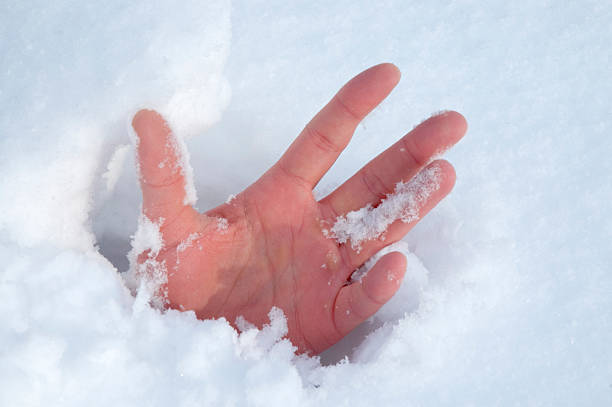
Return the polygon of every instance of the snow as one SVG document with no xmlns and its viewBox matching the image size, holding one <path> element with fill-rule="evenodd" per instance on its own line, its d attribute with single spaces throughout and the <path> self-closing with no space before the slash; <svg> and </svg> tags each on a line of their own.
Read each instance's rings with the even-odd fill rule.
<svg viewBox="0 0 612 407">
<path fill-rule="evenodd" d="M 163 218 L 152 221 L 142 213 L 139 218 L 137 229 L 131 241 L 131 249 L 127 255 L 131 267 L 125 273 L 124 278 L 127 286 L 133 292 L 138 294 L 139 302 L 146 304 L 150 302 L 156 307 L 161 309 L 164 305 L 166 301 L 166 296 L 161 287 L 167 282 L 167 267 L 165 262 L 159 262 L 156 258 L 164 245 L 160 229 L 160 227 L 163 223 Z M 138 261 L 140 256 L 144 257 L 142 261 Z M 183 244 L 189 244 L 189 240 Z"/>
<path fill-rule="evenodd" d="M 184 252 L 187 248 L 192 247 L 193 247 L 193 242 L 200 237 L 201 237 L 201 234 L 197 233 L 193 233 L 188 236 L 186 240 L 181 242 L 177 245 L 177 255 L 181 253 L 179 252 Z M 177 262 L 181 262 L 178 259 Z"/>
<path fill-rule="evenodd" d="M 0 6 L 0 198 L 0 405 L 510 405 L 612 405 L 612 220 L 610 216 L 612 131 L 610 57 L 612 5 L 608 2 L 473 2 L 465 0 L 418 2 L 260 2 L 197 1 L 121 2 L 112 0 L 104 3 L 44 2 L 3 2 Z M 351 144 L 315 191 L 317 197 L 327 193 L 434 110 L 453 109 L 465 114 L 470 126 L 467 137 L 445 155 L 456 167 L 457 183 L 453 193 L 416 226 L 396 249 L 407 255 L 408 269 L 399 293 L 372 318 L 319 358 L 300 357 L 282 336 L 286 326 L 278 310 L 270 313 L 271 324 L 259 331 L 243 322 L 240 334 L 224 320 L 198 321 L 191 312 L 162 311 L 150 306 L 151 290 L 129 291 L 124 277 L 133 235 L 155 236 L 156 220 L 139 219 L 140 201 L 129 123 L 134 112 L 145 107 L 162 111 L 190 155 L 199 210 L 214 207 L 255 180 L 274 162 L 310 118 L 348 78 L 367 67 L 388 60 L 402 69 L 402 80 L 391 96 L 360 125 Z M 147 248 L 155 250 L 161 241 L 149 238 Z"/>
<path fill-rule="evenodd" d="M 441 171 L 438 165 L 433 164 L 420 172 L 408 182 L 401 182 L 397 183 L 393 192 L 386 197 L 375 208 L 370 204 L 358 210 L 349 212 L 347 214 L 338 216 L 335 222 L 330 229 L 323 229 L 323 233 L 329 238 L 333 238 L 339 243 L 345 243 L 350 240 L 352 248 L 359 252 L 363 241 L 381 238 L 391 224 L 398 220 L 408 223 L 418 220 L 421 209 L 433 192 L 438 190 L 440 186 L 440 177 Z"/>
<path fill-rule="evenodd" d="M 227 232 L 228 228 L 229 228 L 229 224 L 228 220 L 224 218 L 218 217 L 217 220 L 217 230 L 223 233 Z"/>
</svg>

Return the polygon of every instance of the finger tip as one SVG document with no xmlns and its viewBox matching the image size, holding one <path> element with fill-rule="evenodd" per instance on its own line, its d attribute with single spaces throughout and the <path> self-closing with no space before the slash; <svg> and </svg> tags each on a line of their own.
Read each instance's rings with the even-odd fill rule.
<svg viewBox="0 0 612 407">
<path fill-rule="evenodd" d="M 462 137 L 466 132 L 468 128 L 468 123 L 466 119 L 461 113 L 454 111 L 449 111 L 448 114 L 451 121 L 452 125 L 457 131 L 458 134 Z"/>
<path fill-rule="evenodd" d="M 439 162 L 438 163 L 441 168 L 446 179 L 450 180 L 454 180 L 456 176 L 456 173 L 454 167 L 449 161 L 442 159 L 437 161 Z"/>
<path fill-rule="evenodd" d="M 434 114 L 422 122 L 405 137 L 413 137 L 420 149 L 421 148 L 423 156 L 435 157 L 444 153 L 458 143 L 464 135 L 467 129 L 467 122 L 463 115 L 455 111 L 442 111 Z"/>
<path fill-rule="evenodd" d="M 399 68 L 393 63 L 389 62 L 385 62 L 378 65 L 379 69 L 384 69 L 390 77 L 396 78 L 398 82 L 401 76 L 401 72 Z"/>
<path fill-rule="evenodd" d="M 401 77 L 401 73 L 398 67 L 394 63 L 386 62 L 373 66 L 370 68 L 363 72 L 364 76 L 375 79 L 375 83 L 379 86 L 384 85 L 382 86 L 386 92 L 390 92 L 397 84 Z"/>
<path fill-rule="evenodd" d="M 440 182 L 444 190 L 450 191 L 454 185 L 456 180 L 456 172 L 452 164 L 446 160 L 442 159 L 434 160 L 430 165 L 435 166 L 439 169 Z"/>
<path fill-rule="evenodd" d="M 367 285 L 364 288 L 367 293 L 368 297 L 378 304 L 383 304 L 390 300 L 399 288 L 401 282 L 406 272 L 407 259 L 402 253 L 395 251 L 386 254 L 378 261 L 371 272 L 373 274 L 370 278 L 366 278 L 364 283 Z"/>
<path fill-rule="evenodd" d="M 382 71 L 391 88 L 395 87 L 399 82 L 401 78 L 401 72 L 399 68 L 395 64 L 388 62 L 377 65 Z"/>
<path fill-rule="evenodd" d="M 387 259 L 389 267 L 397 270 L 401 270 L 403 275 L 407 264 L 407 260 L 405 255 L 398 251 L 393 251 L 383 256 Z"/>
<path fill-rule="evenodd" d="M 465 134 L 468 128 L 468 124 L 466 119 L 461 113 L 451 110 L 447 110 L 449 111 L 444 111 L 434 116 L 436 118 L 443 120 L 444 126 L 449 134 L 452 138 L 453 144 L 459 141 Z"/>
<path fill-rule="evenodd" d="M 132 120 L 132 126 L 138 134 L 153 124 L 158 121 L 163 121 L 160 115 L 155 110 L 149 109 L 140 109 L 134 116 Z"/>
</svg>

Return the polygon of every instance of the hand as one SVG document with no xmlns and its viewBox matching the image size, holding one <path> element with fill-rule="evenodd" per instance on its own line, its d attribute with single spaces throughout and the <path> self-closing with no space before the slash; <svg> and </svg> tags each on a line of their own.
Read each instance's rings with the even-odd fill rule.
<svg viewBox="0 0 612 407">
<path fill-rule="evenodd" d="M 185 182 L 171 131 L 161 116 L 154 111 L 142 110 L 133 118 L 133 126 L 139 138 L 138 151 L 140 165 L 144 215 L 159 224 L 164 246 L 154 259 L 167 269 L 167 283 L 164 288 L 169 307 L 195 311 L 200 319 L 224 317 L 233 324 L 239 316 L 260 327 L 268 321 L 267 315 L 273 305 L 280 308 L 287 318 L 289 339 L 302 352 L 319 353 L 338 341 L 375 312 L 395 294 L 405 271 L 406 260 L 402 254 L 395 252 L 384 255 L 361 281 L 350 284 L 351 274 L 377 251 L 401 238 L 453 188 L 455 176 L 452 166 L 446 161 L 431 161 L 434 156 L 455 144 L 466 132 L 466 122 L 460 114 L 453 112 L 444 113 L 428 119 L 369 163 L 328 196 L 318 201 L 314 199 L 312 190 L 346 146 L 359 122 L 384 99 L 399 81 L 400 71 L 392 64 L 381 64 L 368 69 L 349 81 L 311 121 L 276 164 L 252 185 L 229 202 L 202 214 L 185 203 Z M 396 183 L 409 180 L 426 167 L 437 169 L 436 188 L 419 201 L 416 216 L 391 223 L 384 235 L 360 242 L 339 243 L 328 235 L 338 216 L 371 204 L 376 207 L 387 194 L 393 193 Z"/>
</svg>

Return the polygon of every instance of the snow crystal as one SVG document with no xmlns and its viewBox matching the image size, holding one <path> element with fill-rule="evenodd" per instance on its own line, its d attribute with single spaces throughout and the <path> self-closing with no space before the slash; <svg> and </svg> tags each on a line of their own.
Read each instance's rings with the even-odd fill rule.
<svg viewBox="0 0 612 407">
<path fill-rule="evenodd" d="M 177 266 L 176 264 L 175 269 L 177 268 L 180 263 L 181 259 L 180 257 L 182 252 L 193 246 L 193 242 L 197 239 L 201 237 L 200 233 L 195 232 L 195 233 L 190 234 L 186 239 L 182 241 L 177 245 L 176 252 L 177 258 L 176 256 L 176 260 Z M 202 251 L 202 246 L 198 243 L 198 249 Z"/>
<path fill-rule="evenodd" d="M 216 227 L 217 231 L 219 231 L 223 233 L 227 232 L 229 225 L 228 221 L 226 218 L 218 217 L 216 219 Z"/>
<path fill-rule="evenodd" d="M 167 283 L 167 270 L 165 262 L 159 262 L 156 258 L 160 251 L 164 245 L 161 233 L 159 227 L 163 222 L 163 218 L 158 219 L 157 222 L 153 222 L 141 213 L 137 230 L 132 240 L 132 250 L 127 254 L 130 262 L 130 268 L 125 277 L 127 286 L 134 292 L 137 292 L 140 300 L 144 303 L 150 302 L 157 307 L 161 308 L 166 303 L 165 294 L 161 289 L 164 284 Z"/>
<path fill-rule="evenodd" d="M 407 223 L 416 221 L 419 217 L 419 212 L 433 192 L 439 189 L 441 171 L 438 165 L 433 165 L 424 169 L 411 180 L 405 183 L 400 181 L 396 186 L 393 193 L 384 198 L 378 206 L 374 207 L 370 204 L 358 210 L 339 216 L 330 230 L 324 229 L 325 236 L 336 239 L 340 243 L 345 243 L 350 240 L 352 248 L 359 251 L 363 242 L 381 237 L 390 225 L 397 220 Z"/>
<path fill-rule="evenodd" d="M 200 237 L 202 235 L 196 232 L 189 235 L 186 240 L 180 242 L 176 249 L 178 254 L 179 253 L 185 251 L 187 248 L 192 247 L 193 241 Z"/>
</svg>

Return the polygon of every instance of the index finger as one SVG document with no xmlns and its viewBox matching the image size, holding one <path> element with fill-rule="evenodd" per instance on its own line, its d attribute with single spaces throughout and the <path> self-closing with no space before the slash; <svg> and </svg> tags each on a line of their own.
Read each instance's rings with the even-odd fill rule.
<svg viewBox="0 0 612 407">
<path fill-rule="evenodd" d="M 313 188 L 334 163 L 351 138 L 354 131 L 359 123 L 388 95 L 398 82 L 400 78 L 400 73 L 397 67 L 389 63 L 385 63 L 370 68 L 350 80 L 308 124 L 276 164 L 273 169 L 309 187 Z"/>
</svg>

